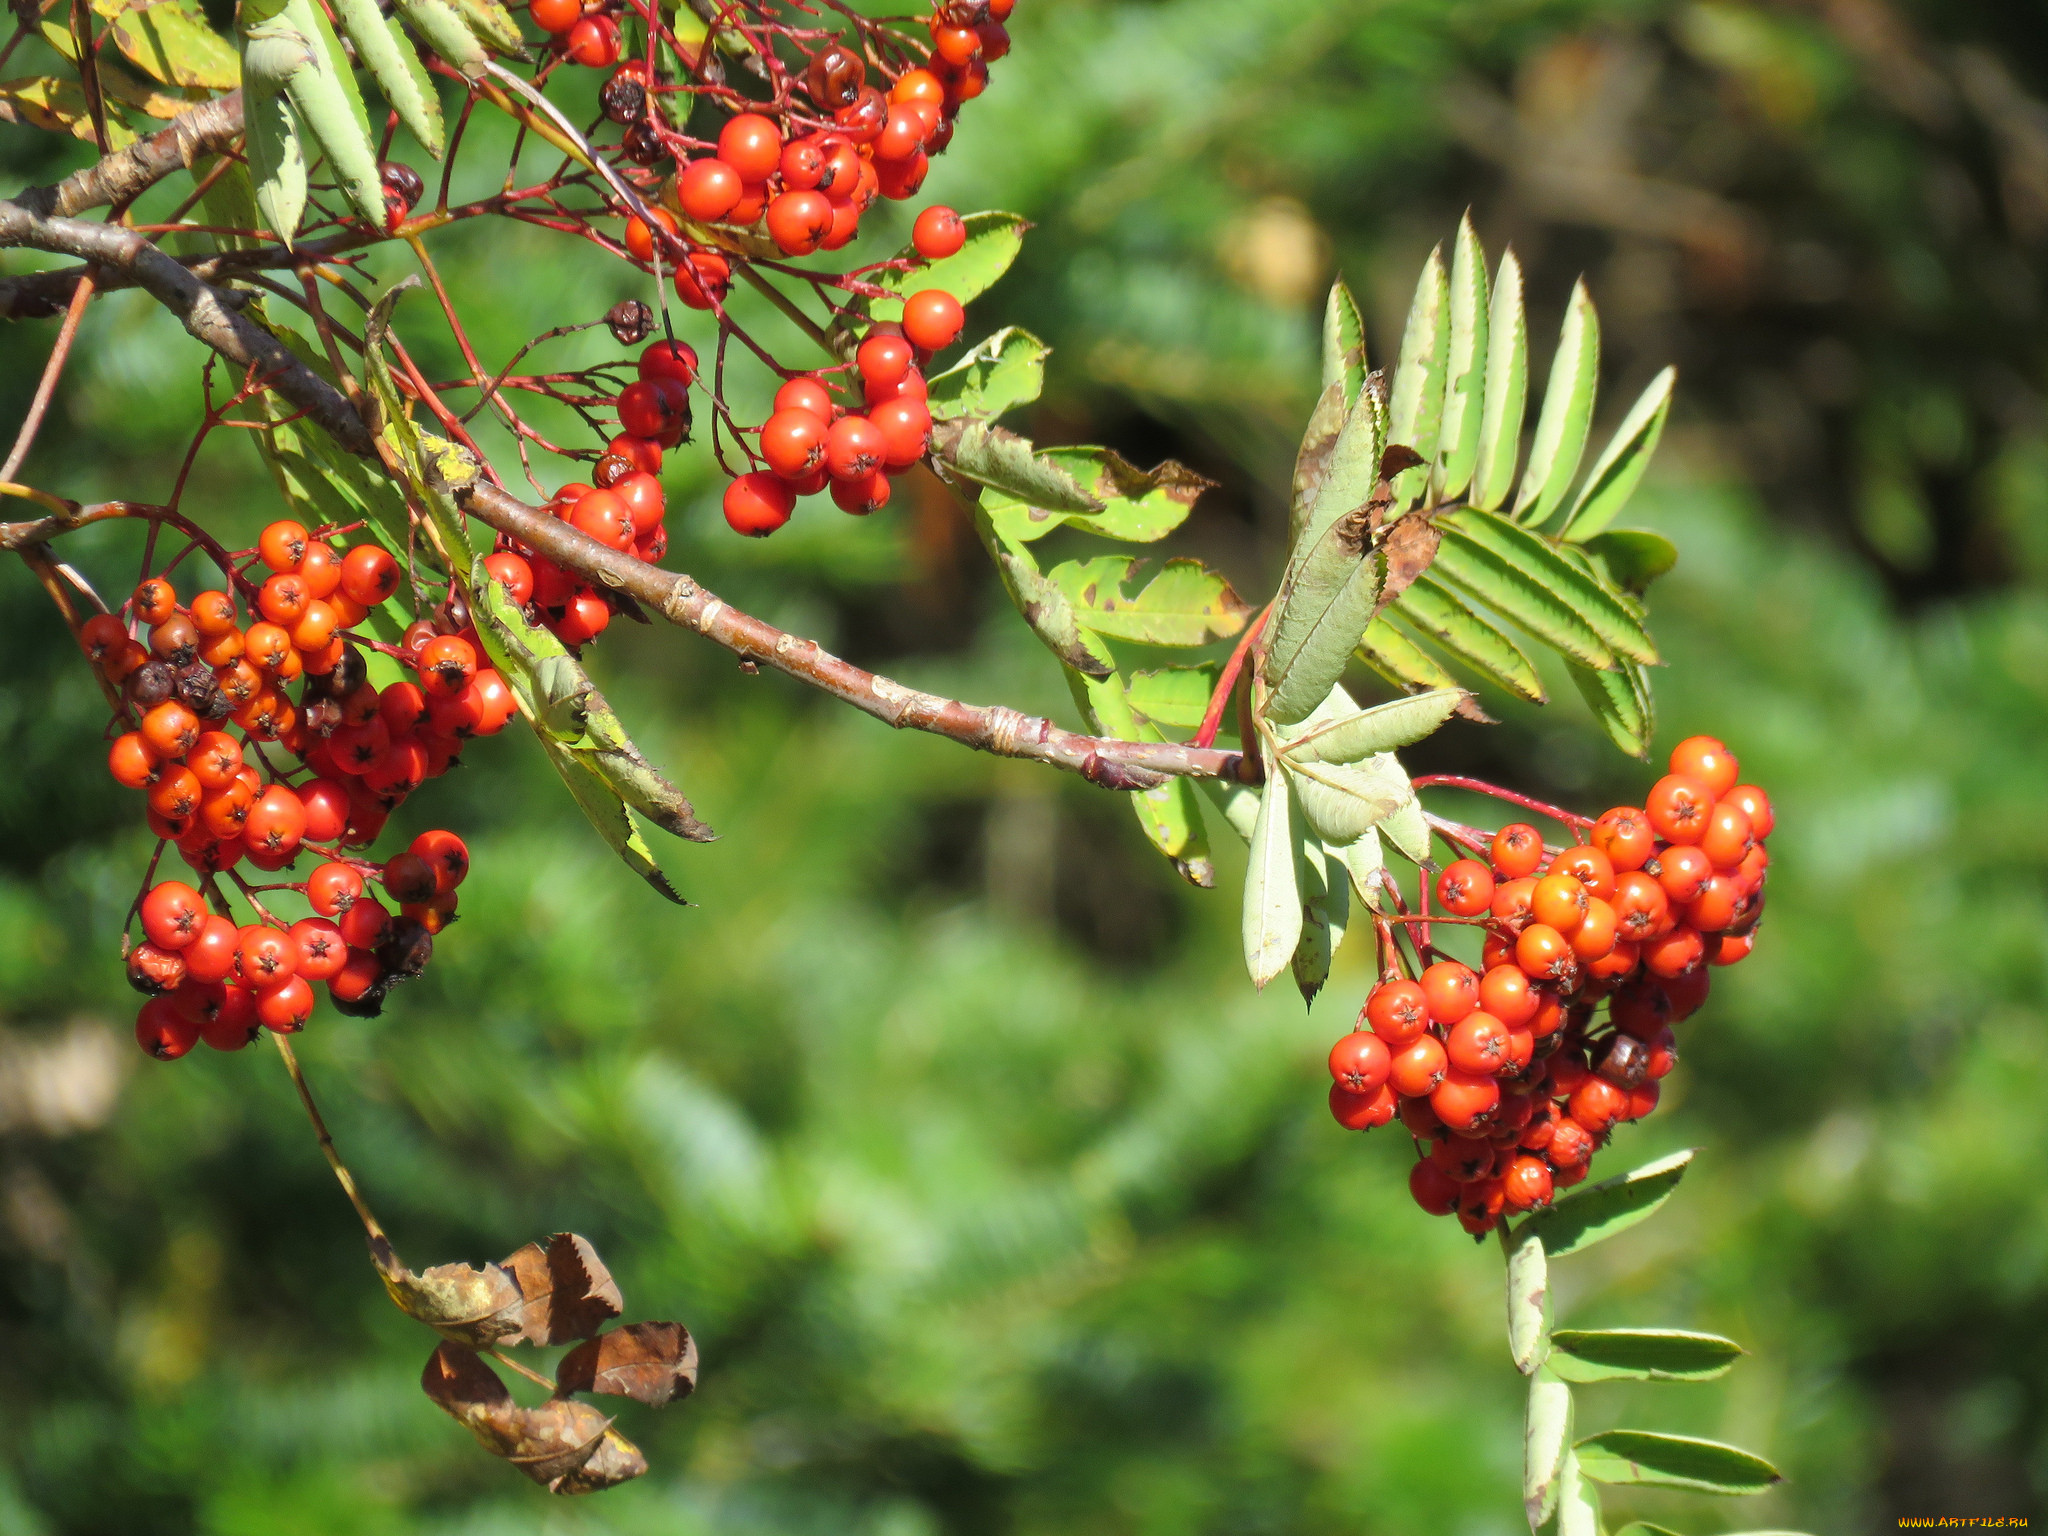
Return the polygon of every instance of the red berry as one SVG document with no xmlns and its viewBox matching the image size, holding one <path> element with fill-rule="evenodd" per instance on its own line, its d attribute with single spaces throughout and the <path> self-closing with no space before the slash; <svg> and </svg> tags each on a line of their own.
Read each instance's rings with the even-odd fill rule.
<svg viewBox="0 0 2048 1536">
<path fill-rule="evenodd" d="M 573 24 L 561 40 L 562 51 L 572 62 L 592 68 L 608 68 L 617 62 L 622 48 L 618 24 L 607 16 L 584 16 Z"/>
<path fill-rule="evenodd" d="M 795 480 L 809 474 L 823 463 L 828 426 L 826 420 L 805 408 L 779 408 L 762 428 L 759 445 L 762 456 L 774 472 L 786 479 Z"/>
<path fill-rule="evenodd" d="M 1490 1140 L 1455 1134 L 1440 1136 L 1432 1148 L 1427 1161 L 1455 1183 L 1462 1184 L 1490 1176 L 1496 1161 L 1496 1149 Z"/>
<path fill-rule="evenodd" d="M 1517 1211 L 1541 1208 L 1550 1204 L 1553 1196 L 1553 1178 L 1550 1170 L 1543 1160 L 1535 1156 L 1523 1155 L 1515 1158 L 1502 1176 L 1502 1189 L 1506 1205 Z"/>
<path fill-rule="evenodd" d="M 1705 832 L 1714 797 L 1705 781 L 1674 773 L 1659 780 L 1646 798 L 1646 812 L 1653 828 L 1661 837 L 1674 844 L 1696 844 Z"/>
<path fill-rule="evenodd" d="M 729 120 L 721 129 L 718 140 L 718 158 L 733 168 L 745 183 L 764 182 L 779 169 L 782 152 L 782 137 L 774 121 L 768 117 L 757 113 L 742 113 Z"/>
<path fill-rule="evenodd" d="M 1698 931 L 1689 926 L 1680 926 L 1663 936 L 1644 942 L 1640 948 L 1640 957 L 1646 968 L 1658 977 L 1677 978 L 1696 969 L 1704 957 L 1704 944 Z"/>
<path fill-rule="evenodd" d="M 736 532 L 755 537 L 765 536 L 787 523 L 793 510 L 796 493 L 787 482 L 771 472 L 755 471 L 736 478 L 726 488 L 723 498 L 723 511 L 727 522 Z"/>
<path fill-rule="evenodd" d="M 1713 863 L 1704 852 L 1694 846 L 1678 845 L 1661 851 L 1657 857 L 1657 879 L 1671 903 L 1683 905 L 1696 898 L 1713 874 Z"/>
<path fill-rule="evenodd" d="M 276 1033 L 291 1033 L 302 1029 L 314 1010 L 315 998 L 310 986 L 305 979 L 295 975 L 288 979 L 256 992 L 256 1015 L 259 1022 Z"/>
<path fill-rule="evenodd" d="M 1401 1049 L 1425 1033 L 1429 1023 L 1429 1008 L 1426 994 L 1418 983 L 1404 979 L 1381 983 L 1370 994 L 1364 1009 L 1364 1021 L 1393 1049 Z"/>
<path fill-rule="evenodd" d="M 619 550 L 629 549 L 634 541 L 636 530 L 631 512 L 624 500 L 610 490 L 594 490 L 577 501 L 568 518 L 571 525 L 600 543 Z M 451 695 L 468 682 L 465 676 L 460 683 L 448 690 Z"/>
<path fill-rule="evenodd" d="M 1732 787 L 1721 799 L 1740 807 L 1750 818 L 1753 836 L 1760 842 L 1769 836 L 1774 826 L 1774 814 L 1770 800 L 1764 791 L 1754 785 L 1743 784 Z"/>
<path fill-rule="evenodd" d="M 346 915 L 364 892 L 365 883 L 361 874 L 352 866 L 331 860 L 315 868 L 308 877 L 306 884 L 307 899 L 315 912 L 330 919 Z"/>
<path fill-rule="evenodd" d="M 1425 1159 L 1417 1162 L 1410 1169 L 1409 1186 L 1412 1197 L 1426 1213 L 1438 1216 L 1448 1215 L 1456 1208 L 1460 1186 L 1431 1161 Z"/>
<path fill-rule="evenodd" d="M 1438 903 L 1447 911 L 1458 916 L 1476 916 L 1489 910 L 1494 894 L 1494 877 L 1486 866 L 1473 859 L 1463 858 L 1453 862 L 1439 875 L 1436 885 Z"/>
<path fill-rule="evenodd" d="M 893 469 L 905 468 L 922 457 L 928 446 L 932 422 L 929 410 L 921 399 L 898 396 L 870 406 L 868 417 L 883 436 L 883 465 Z"/>
<path fill-rule="evenodd" d="M 830 392 L 820 380 L 810 375 L 802 375 L 785 381 L 778 389 L 774 399 L 775 411 L 803 410 L 829 424 L 837 413 Z"/>
<path fill-rule="evenodd" d="M 698 368 L 698 358 L 694 348 L 680 341 L 661 340 L 649 344 L 643 351 L 638 362 L 639 377 L 643 382 L 666 377 L 687 387 L 694 382 Z M 658 450 L 653 468 L 659 469 Z M 636 468 L 649 468 L 636 461 Z M 615 442 L 610 451 L 620 451 Z"/>
<path fill-rule="evenodd" d="M 1500 1091 L 1497 1081 L 1489 1074 L 1467 1072 L 1452 1066 L 1430 1094 L 1431 1107 L 1445 1126 L 1454 1132 L 1469 1132 L 1489 1124 L 1499 1105 Z"/>
<path fill-rule="evenodd" d="M 1546 1161 L 1559 1173 L 1584 1167 L 1590 1159 L 1595 1148 L 1595 1138 L 1577 1119 L 1565 1118 L 1556 1123 L 1551 1137 L 1545 1149 Z"/>
<path fill-rule="evenodd" d="M 825 195 L 813 190 L 784 191 L 768 203 L 766 211 L 767 231 L 783 254 L 794 256 L 808 255 L 817 250 L 833 228 L 834 207 Z"/>
<path fill-rule="evenodd" d="M 1398 1100 L 1391 1089 L 1384 1085 L 1368 1093 L 1352 1093 L 1336 1082 L 1329 1091 L 1328 1102 L 1333 1117 L 1347 1129 L 1364 1131 L 1388 1124 L 1394 1117 Z"/>
<path fill-rule="evenodd" d="M 1430 1017 L 1435 1023 L 1447 1027 L 1456 1023 L 1476 1008 L 1478 1001 L 1478 977 L 1470 968 L 1457 961 L 1441 961 L 1426 968 L 1419 981 L 1427 1000 Z"/>
<path fill-rule="evenodd" d="M 515 607 L 523 607 L 532 598 L 533 578 L 532 567 L 524 557 L 509 551 L 500 551 L 486 558 L 485 569 L 503 589 Z"/>
<path fill-rule="evenodd" d="M 1498 1019 L 1475 1009 L 1450 1028 L 1445 1040 L 1446 1054 L 1451 1066 L 1465 1073 L 1493 1075 L 1498 1073 L 1508 1058 L 1508 1030 Z"/>
<path fill-rule="evenodd" d="M 709 311 L 722 302 L 730 287 L 730 264 L 724 256 L 708 251 L 697 251 L 689 254 L 677 267 L 674 278 L 674 285 L 679 298 L 689 307 Z"/>
<path fill-rule="evenodd" d="M 1669 774 L 1694 779 L 1704 785 L 1710 798 L 1722 796 L 1735 786 L 1739 778 L 1739 765 L 1735 757 L 1723 743 L 1711 736 L 1693 736 L 1679 743 L 1672 751 L 1669 761 Z"/>
<path fill-rule="evenodd" d="M 880 431 L 867 417 L 849 415 L 838 419 L 828 430 L 825 448 L 825 464 L 831 476 L 838 480 L 864 480 L 880 466 L 886 446 Z"/>
<path fill-rule="evenodd" d="M 347 958 L 348 948 L 337 926 L 324 918 L 301 919 L 288 931 L 298 950 L 299 958 L 296 973 L 310 981 L 326 981 L 340 972 Z"/>
<path fill-rule="evenodd" d="M 833 479 L 830 484 L 831 499 L 842 510 L 852 515 L 864 516 L 873 513 L 888 503 L 891 493 L 890 482 L 885 472 L 878 470 L 869 476 L 859 479 Z"/>
<path fill-rule="evenodd" d="M 283 930 L 262 925 L 251 925 L 240 930 L 236 950 L 236 970 L 243 983 L 259 990 L 281 983 L 296 974 L 300 957 L 295 940 Z"/>
<path fill-rule="evenodd" d="M 677 179 L 676 194 L 681 207 L 690 218 L 703 222 L 715 222 L 725 219 L 742 200 L 745 190 L 742 175 L 731 165 L 718 157 L 704 157 L 689 163 Z"/>
<path fill-rule="evenodd" d="M 1615 893 L 1611 905 L 1616 917 L 1619 938 L 1639 943 L 1663 931 L 1669 922 L 1670 904 L 1665 891 L 1655 878 L 1639 871 L 1630 871 L 1617 876 Z"/>
<path fill-rule="evenodd" d="M 153 887 L 142 900 L 139 913 L 143 929 L 149 941 L 160 949 L 179 950 L 190 944 L 197 936 L 207 914 L 198 892 L 182 882 L 164 881 Z"/>
<path fill-rule="evenodd" d="M 1514 1030 L 1528 1026 L 1537 1014 L 1539 999 L 1526 974 L 1518 965 L 1510 963 L 1492 966 L 1481 976 L 1479 987 L 1479 1008 L 1499 1020 L 1506 1029 Z"/>
<path fill-rule="evenodd" d="M 1391 1067 L 1391 1055 L 1384 1040 L 1373 1032 L 1357 1030 L 1339 1040 L 1329 1054 L 1329 1068 L 1332 1076 L 1341 1087 L 1354 1094 L 1371 1094 L 1387 1081 Z"/>
<path fill-rule="evenodd" d="M 199 1025 L 182 1014 L 169 996 L 153 997 L 142 1005 L 135 1024 L 135 1036 L 138 1044 L 144 1051 L 160 1060 L 174 1060 L 188 1053 L 199 1037 Z"/>
<path fill-rule="evenodd" d="M 1750 818 L 1739 806 L 1723 801 L 1715 804 L 1708 816 L 1705 829 L 1697 845 L 1717 871 L 1729 871 L 1739 866 L 1753 845 L 1754 840 Z"/>
<path fill-rule="evenodd" d="M 856 366 L 865 385 L 893 387 L 904 379 L 914 368 L 915 354 L 911 345 L 903 336 L 877 332 L 871 334 L 861 342 L 856 354 Z"/>
<path fill-rule="evenodd" d="M 960 303 L 952 294 L 940 289 L 929 289 L 913 294 L 905 301 L 902 322 L 903 334 L 915 345 L 928 354 L 950 346 L 964 328 L 964 311 Z"/>
<path fill-rule="evenodd" d="M 1389 1082 L 1398 1093 L 1406 1097 L 1420 1097 L 1428 1094 L 1441 1082 L 1448 1067 L 1444 1049 L 1434 1036 L 1423 1034 L 1395 1053 L 1390 1068 Z"/>
<path fill-rule="evenodd" d="M 580 0 L 531 0 L 531 14 L 536 25 L 553 36 L 565 33 L 581 19 L 582 11 Z"/>
<path fill-rule="evenodd" d="M 1517 938 L 1515 952 L 1516 963 L 1534 980 L 1564 981 L 1569 978 L 1575 966 L 1575 959 L 1568 940 L 1556 928 L 1540 923 L 1531 923 Z"/>
<path fill-rule="evenodd" d="M 266 789 L 250 808 L 244 821 L 243 836 L 253 853 L 272 856 L 288 856 L 296 850 L 303 839 L 306 826 L 306 813 L 303 803 L 292 789 L 281 784 L 273 784 Z"/>
<path fill-rule="evenodd" d="M 964 221 L 959 214 L 949 207 L 934 205 L 921 211 L 913 225 L 912 244 L 918 254 L 928 261 L 944 259 L 957 253 L 965 244 L 967 233 Z"/>
<path fill-rule="evenodd" d="M 651 380 L 644 379 L 627 386 L 619 395 L 616 407 L 622 430 L 625 434 L 653 439 L 664 447 L 675 446 L 688 428 L 690 414 L 687 390 L 678 379 L 658 377 Z"/>
<path fill-rule="evenodd" d="M 460 692 L 476 674 L 478 662 L 474 647 L 467 641 L 456 635 L 437 635 L 419 650 L 418 663 L 421 690 L 429 697 L 451 698 Z"/>
</svg>

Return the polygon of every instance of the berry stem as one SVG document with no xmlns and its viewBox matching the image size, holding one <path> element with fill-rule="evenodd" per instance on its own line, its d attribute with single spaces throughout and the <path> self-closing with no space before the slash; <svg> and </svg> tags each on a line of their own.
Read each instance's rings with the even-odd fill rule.
<svg viewBox="0 0 2048 1536">
<path fill-rule="evenodd" d="M 272 1037 L 314 1130 L 323 1154 L 373 1244 L 382 1241 L 388 1246 L 388 1237 L 360 1194 L 352 1175 L 339 1156 L 330 1133 L 313 1097 L 287 1034 L 272 1032 Z"/>
<path fill-rule="evenodd" d="M 1415 788 L 1438 787 L 1457 788 L 1488 795 L 1558 822 L 1576 830 L 1594 826 L 1594 819 L 1577 815 L 1557 806 L 1491 784 L 1485 781 L 1458 775 L 1438 774 L 1415 777 L 1411 782 Z"/>
</svg>

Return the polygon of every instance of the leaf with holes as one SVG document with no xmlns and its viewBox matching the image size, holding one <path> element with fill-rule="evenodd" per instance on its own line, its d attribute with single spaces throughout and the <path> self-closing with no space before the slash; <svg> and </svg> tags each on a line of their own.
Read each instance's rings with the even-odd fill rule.
<svg viewBox="0 0 2048 1536">
<path fill-rule="evenodd" d="M 1034 336 L 1018 327 L 1007 327 L 982 340 L 950 368 L 928 380 L 927 405 L 934 420 L 968 416 L 992 419 L 1011 409 L 1037 399 L 1043 387 L 1044 364 L 1050 350 Z"/>
<path fill-rule="evenodd" d="M 1733 1341 L 1710 1334 L 1666 1329 L 1624 1329 L 1616 1330 L 1556 1330 L 1552 1335 L 1551 1370 L 1568 1381 L 1585 1382 L 1621 1379 L 1693 1382 L 1715 1379 L 1725 1374 L 1745 1351 Z"/>
<path fill-rule="evenodd" d="M 1724 1443 L 1684 1436 L 1623 1429 L 1609 1431 L 1578 1442 L 1575 1448 L 1584 1476 L 1608 1484 L 1668 1487 L 1728 1495 L 1762 1494 L 1783 1478 L 1770 1463 L 1752 1453 Z"/>
<path fill-rule="evenodd" d="M 1049 578 L 1065 593 L 1082 625 L 1111 638 L 1158 646 L 1191 648 L 1241 631 L 1249 610 L 1223 577 L 1192 559 L 1171 559 L 1137 593 L 1125 592 L 1124 585 L 1139 562 L 1129 556 L 1106 556 L 1083 561 L 1068 561 L 1048 572 Z"/>
<path fill-rule="evenodd" d="M 1030 225 L 1021 215 L 994 210 L 965 214 L 966 238 L 962 248 L 951 256 L 927 263 L 909 246 L 898 253 L 898 258 L 909 262 L 908 270 L 887 269 L 873 275 L 875 283 L 893 297 L 871 301 L 869 313 L 877 321 L 901 320 L 903 299 L 924 290 L 943 290 L 965 304 L 989 289 L 1007 272 L 1021 250 L 1023 235 Z"/>
<path fill-rule="evenodd" d="M 1533 526 L 1542 526 L 1563 506 L 1584 451 L 1596 399 L 1600 349 L 1599 321 L 1583 278 L 1574 285 L 1546 389 L 1545 397 L 1515 506 L 1515 517 Z"/>
</svg>

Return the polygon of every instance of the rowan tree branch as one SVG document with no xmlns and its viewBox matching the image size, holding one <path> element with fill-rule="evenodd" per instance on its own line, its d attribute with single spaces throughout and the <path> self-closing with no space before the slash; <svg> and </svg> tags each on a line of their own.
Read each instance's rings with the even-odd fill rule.
<svg viewBox="0 0 2048 1536">
<path fill-rule="evenodd" d="M 199 156 L 225 149 L 243 130 L 241 92 L 237 90 L 179 113 L 167 126 L 53 185 L 27 188 L 13 200 L 39 217 L 71 217 L 95 207 L 130 202 L 169 173 L 189 168 Z"/>
</svg>

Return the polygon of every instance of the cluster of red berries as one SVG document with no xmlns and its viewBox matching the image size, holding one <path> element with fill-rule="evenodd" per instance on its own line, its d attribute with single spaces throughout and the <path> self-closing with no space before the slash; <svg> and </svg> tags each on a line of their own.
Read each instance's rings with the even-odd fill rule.
<svg viewBox="0 0 2048 1536">
<path fill-rule="evenodd" d="M 1426 966 L 1416 980 L 1392 974 L 1371 991 L 1356 1029 L 1332 1047 L 1330 1108 L 1340 1125 L 1365 1131 L 1399 1118 L 1426 1151 L 1410 1174 L 1411 1193 L 1430 1214 L 1456 1214 L 1466 1230 L 1482 1236 L 1507 1212 L 1547 1206 L 1556 1188 L 1579 1183 L 1616 1125 L 1648 1115 L 1659 1101 L 1659 1082 L 1676 1061 L 1672 1026 L 1693 1014 L 1707 998 L 1712 966 L 1735 964 L 1750 954 L 1763 905 L 1773 811 L 1764 790 L 1740 783 L 1735 755 L 1713 737 L 1682 741 L 1643 807 L 1615 807 L 1588 824 L 1585 844 L 1553 852 L 1525 822 L 1502 827 L 1487 847 L 1490 863 L 1461 858 L 1440 872 L 1434 890 L 1443 910 L 1487 929 L 1481 971 L 1447 958 Z"/>
<path fill-rule="evenodd" d="M 454 833 L 430 831 L 381 867 L 345 852 L 374 844 L 392 811 L 426 781 L 452 767 L 466 739 L 501 731 L 516 711 L 510 689 L 487 665 L 459 594 L 407 629 L 397 647 L 359 639 L 350 632 L 398 589 L 397 559 L 373 541 L 344 549 L 288 519 L 270 524 L 247 557 L 228 557 L 253 615 L 245 626 L 234 591 L 204 590 L 181 606 L 168 575 L 142 581 L 122 615 L 100 614 L 80 627 L 84 650 L 121 701 L 107 763 L 116 782 L 144 792 L 150 830 L 175 848 L 219 904 L 217 877 L 226 876 L 249 898 L 261 921 L 246 928 L 209 913 L 197 889 L 178 881 L 159 882 L 138 904 L 147 940 L 128 953 L 129 979 L 152 998 L 138 1022 L 138 1038 L 157 1055 L 179 1056 L 199 1037 L 227 1049 L 254 1024 L 295 1030 L 312 1011 L 311 981 L 325 981 L 338 1007 L 373 1014 L 390 984 L 420 973 L 436 933 L 452 919 L 468 853 Z M 283 930 L 258 903 L 259 891 L 300 890 L 314 906 L 315 918 Z M 327 859 L 305 885 L 250 887 L 238 870 L 285 871 L 308 849 Z M 372 685 L 362 645 L 384 651 L 418 678 Z M 263 754 L 267 743 L 293 755 L 300 767 L 279 772 Z M 380 880 L 399 913 L 364 893 L 365 879 Z"/>
</svg>

